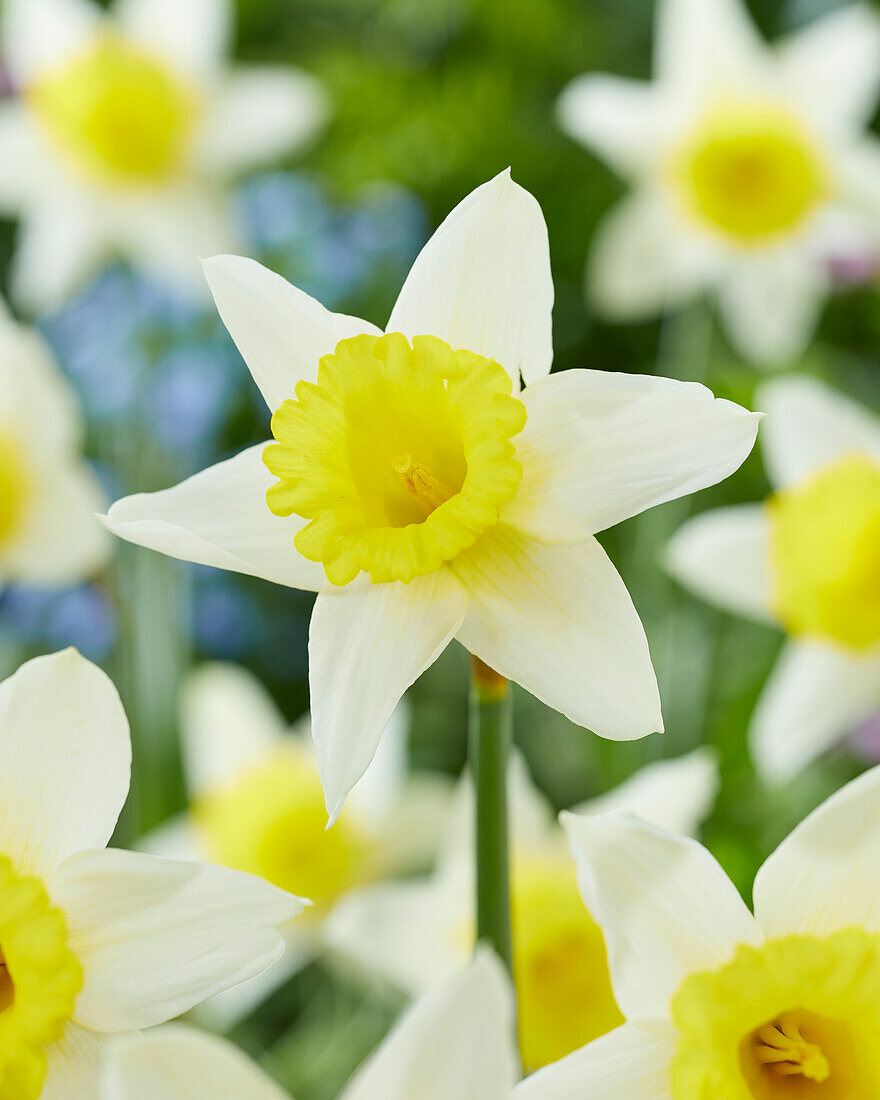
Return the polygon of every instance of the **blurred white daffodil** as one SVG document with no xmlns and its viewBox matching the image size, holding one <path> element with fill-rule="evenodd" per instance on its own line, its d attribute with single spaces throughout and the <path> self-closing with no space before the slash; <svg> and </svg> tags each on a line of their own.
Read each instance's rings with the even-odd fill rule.
<svg viewBox="0 0 880 1100">
<path fill-rule="evenodd" d="M 668 544 L 667 563 L 674 576 L 696 593 L 731 611 L 783 626 L 790 637 L 753 715 L 750 731 L 752 756 L 759 771 L 770 782 L 785 782 L 880 706 L 880 417 L 808 376 L 794 376 L 765 384 L 756 396 L 768 413 L 761 447 L 774 494 L 763 504 L 731 506 L 706 512 L 685 523 Z"/>
<path fill-rule="evenodd" d="M 6 1100 L 95 1100 L 100 1049 L 107 1035 L 149 1027 L 175 1017 L 203 999 L 261 972 L 281 956 L 284 941 L 277 930 L 300 912 L 302 901 L 259 879 L 226 869 L 106 848 L 129 790 L 131 747 L 127 723 L 117 692 L 105 674 L 72 650 L 30 661 L 0 685 L 0 735 L 4 748 L 0 795 L 4 809 L 0 826 L 0 1094 Z"/>
<path fill-rule="evenodd" d="M 592 148 L 633 185 L 633 192 L 608 214 L 594 241 L 588 266 L 588 290 L 599 309 L 616 320 L 637 320 L 675 308 L 705 290 L 715 294 L 729 339 L 745 357 L 767 363 L 791 359 L 806 347 L 830 287 L 831 260 L 880 248 L 880 145 L 866 134 L 880 87 L 880 15 L 864 3 L 851 4 L 820 19 L 772 48 L 762 41 L 742 0 L 657 0 L 654 83 L 586 73 L 569 84 L 558 105 L 561 124 L 570 135 Z"/>
<path fill-rule="evenodd" d="M 198 1009 L 199 1019 L 226 1030 L 313 958 L 319 948 L 318 925 L 338 899 L 351 890 L 381 877 L 425 867 L 433 856 L 449 804 L 452 783 L 445 777 L 426 773 L 406 777 L 407 710 L 404 700 L 394 713 L 370 767 L 354 789 L 344 813 L 334 830 L 327 830 L 323 795 L 306 715 L 290 729 L 266 688 L 241 666 L 218 663 L 201 666 L 185 683 L 181 709 L 181 738 L 190 809 L 147 834 L 137 847 L 158 855 L 205 860 L 260 876 L 278 887 L 309 897 L 313 905 L 283 930 L 288 947 L 282 960 L 264 973 L 211 999 Z"/>
<path fill-rule="evenodd" d="M 101 264 L 115 255 L 186 290 L 203 291 L 196 257 L 233 247 L 237 237 L 226 182 L 238 171 L 290 151 L 313 134 L 325 114 L 324 98 L 314 79 L 289 67 L 228 66 L 224 62 L 231 30 L 231 0 L 116 0 L 109 14 L 91 0 L 6 0 L 2 26 L 2 53 L 18 97 L 5 101 L 0 112 L 0 211 L 21 217 L 21 233 L 11 275 L 17 300 L 28 309 L 58 306 Z"/>
<path fill-rule="evenodd" d="M 505 172 L 473 192 L 451 214 L 418 256 L 390 317 L 387 335 L 361 320 L 332 313 L 252 260 L 221 256 L 205 266 L 219 311 L 272 411 L 273 446 L 256 446 L 163 492 L 126 498 L 113 505 L 106 520 L 110 530 L 130 541 L 188 560 L 237 570 L 318 593 L 310 627 L 309 656 L 312 726 L 327 805 L 333 819 L 371 759 L 402 692 L 457 638 L 470 652 L 576 722 L 612 739 L 635 739 L 661 729 L 660 701 L 644 631 L 621 579 L 594 534 L 644 509 L 716 482 L 737 468 L 753 446 L 759 417 L 695 385 L 659 378 L 580 370 L 550 376 L 552 290 L 546 226 L 538 203 Z"/>
<path fill-rule="evenodd" d="M 519 1042 L 524 1065 L 531 1070 L 556 1060 L 619 1025 L 623 1020 L 613 994 L 602 933 L 581 902 L 566 838 L 546 798 L 535 788 L 520 756 L 511 759 L 509 783 L 513 834 L 511 901 Z M 366 975 L 375 976 L 412 995 L 448 980 L 466 960 L 473 944 L 473 789 L 465 778 L 437 871 L 428 879 L 371 885 L 346 896 L 331 914 L 323 929 L 328 948 Z M 615 808 L 640 812 L 646 819 L 678 831 L 693 833 L 710 810 L 718 785 L 717 764 L 710 750 L 700 749 L 682 758 L 648 765 L 615 790 L 575 809 L 580 813 L 605 812 Z"/>
<path fill-rule="evenodd" d="M 429 994 L 404 1014 L 381 1046 L 343 1089 L 340 1100 L 508 1100 L 519 1074 L 513 1038 L 515 1030 L 513 1000 L 508 977 L 492 952 L 481 949 L 469 966 L 444 987 Z M 287 1094 L 228 1041 L 182 1025 L 168 1025 L 144 1034 L 120 1038 L 108 1047 L 103 1074 L 102 1100 L 287 1100 Z"/>
<path fill-rule="evenodd" d="M 76 398 L 38 332 L 15 323 L 0 302 L 0 589 L 7 583 L 58 584 L 83 580 L 97 571 L 110 557 L 110 541 L 94 516 L 107 505 L 98 481 L 80 455 L 83 431 Z"/>
<path fill-rule="evenodd" d="M 760 869 L 754 885 L 754 917 L 715 859 L 698 844 L 619 813 L 590 818 L 564 815 L 576 859 L 581 893 L 605 934 L 615 995 L 627 1021 L 620 1028 L 527 1080 L 514 1091 L 517 1100 L 559 1100 L 570 1097 L 625 1097 L 630 1100 L 790 1100 L 795 1097 L 864 1100 L 880 1095 L 880 1065 L 876 1042 L 880 1024 L 880 768 L 873 769 L 835 794 L 795 829 Z"/>
</svg>

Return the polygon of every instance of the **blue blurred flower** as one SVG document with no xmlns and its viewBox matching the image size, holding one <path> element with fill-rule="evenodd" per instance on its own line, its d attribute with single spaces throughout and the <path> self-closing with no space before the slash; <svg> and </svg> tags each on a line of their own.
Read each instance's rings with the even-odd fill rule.
<svg viewBox="0 0 880 1100">
<path fill-rule="evenodd" d="M 13 586 L 5 590 L 0 600 L 0 620 L 7 631 L 18 639 L 52 651 L 73 645 L 90 659 L 100 661 L 108 654 L 116 639 L 118 624 L 115 610 L 106 593 L 97 585 L 80 585 L 69 587 L 34 588 Z"/>
</svg>

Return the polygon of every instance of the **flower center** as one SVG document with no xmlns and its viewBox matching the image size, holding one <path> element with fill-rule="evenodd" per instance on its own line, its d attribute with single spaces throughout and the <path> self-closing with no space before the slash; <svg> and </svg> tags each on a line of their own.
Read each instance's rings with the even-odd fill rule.
<svg viewBox="0 0 880 1100">
<path fill-rule="evenodd" d="M 161 183 L 181 169 L 187 140 L 191 135 L 199 111 L 195 93 L 159 60 L 119 37 L 107 34 L 90 48 L 35 84 L 27 93 L 28 102 L 57 146 L 83 171 L 105 183 L 125 186 Z"/>
<path fill-rule="evenodd" d="M 343 892 L 372 878 L 377 870 L 369 840 L 360 830 L 349 813 L 327 831 L 324 798 L 316 767 L 293 743 L 282 748 L 226 786 L 202 795 L 193 806 L 194 819 L 204 838 L 211 858 L 223 865 L 257 875 L 286 890 L 310 898 L 314 903 L 299 919 L 322 916 Z"/>
<path fill-rule="evenodd" d="M 28 478 L 19 448 L 12 440 L 0 432 L 0 546 L 14 535 L 25 513 L 28 493 Z"/>
<path fill-rule="evenodd" d="M 518 1005 L 518 1023 L 521 1053 L 527 1071 L 532 1071 L 561 1058 L 624 1022 L 613 994 L 603 934 L 585 908 L 578 890 L 574 871 L 568 860 L 517 860 L 512 874 L 512 915 L 514 939 L 514 967 Z"/>
<path fill-rule="evenodd" d="M 281 517 L 295 514 L 310 521 L 294 538 L 296 549 L 308 559 L 322 562 L 330 583 L 345 586 L 363 570 L 373 582 L 405 581 L 434 571 L 469 547 L 492 525 L 518 488 L 522 474 L 510 439 L 525 427 L 526 407 L 511 395 L 512 381 L 499 364 L 468 351 L 456 350 L 433 336 L 416 336 L 411 344 L 400 334 L 364 335 L 341 341 L 333 353 L 321 358 L 316 384 L 301 381 L 271 419 L 276 445 L 267 446 L 263 460 L 279 481 L 266 494 L 270 510 Z"/>
<path fill-rule="evenodd" d="M 7 858 L 0 857 L 0 1032 L 0 1094 L 6 1100 L 35 1100 L 41 1093 L 46 1071 L 46 1046 L 60 1039 L 65 1025 L 72 1015 L 77 995 L 82 985 L 82 969 L 68 948 L 66 924 L 62 913 L 52 905 L 42 884 L 35 878 L 18 875 Z"/>
<path fill-rule="evenodd" d="M 821 153 L 798 119 L 780 107 L 762 104 L 721 104 L 710 110 L 673 160 L 672 168 L 678 191 L 688 213 L 737 244 L 758 244 L 797 228 L 825 197 L 829 188 L 828 174 Z"/>
<path fill-rule="evenodd" d="M 776 615 L 790 633 L 828 639 L 853 648 L 868 648 L 880 642 L 880 462 L 856 453 L 818 472 L 799 485 L 779 492 L 769 501 L 773 599 Z"/>
<path fill-rule="evenodd" d="M 730 963 L 718 970 L 689 976 L 672 999 L 672 1016 L 679 1036 L 671 1069 L 672 1093 L 675 1100 L 691 1100 L 698 1096 L 711 1096 L 715 1100 L 788 1100 L 792 1098 L 823 1100 L 865 1100 L 880 1095 L 880 1053 L 876 1040 L 880 1023 L 880 937 L 852 927 L 826 938 L 795 935 L 773 940 L 759 948 L 741 946 Z"/>
</svg>

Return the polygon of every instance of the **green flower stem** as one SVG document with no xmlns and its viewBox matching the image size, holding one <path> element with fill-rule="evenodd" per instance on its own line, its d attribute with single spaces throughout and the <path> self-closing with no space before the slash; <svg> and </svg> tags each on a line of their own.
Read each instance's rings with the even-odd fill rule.
<svg viewBox="0 0 880 1100">
<path fill-rule="evenodd" d="M 478 659 L 472 658 L 469 743 L 469 758 L 476 794 L 476 878 L 477 940 L 489 942 L 511 973 L 512 968 L 507 809 L 507 769 L 512 727 L 511 696 L 508 682 Z"/>
</svg>

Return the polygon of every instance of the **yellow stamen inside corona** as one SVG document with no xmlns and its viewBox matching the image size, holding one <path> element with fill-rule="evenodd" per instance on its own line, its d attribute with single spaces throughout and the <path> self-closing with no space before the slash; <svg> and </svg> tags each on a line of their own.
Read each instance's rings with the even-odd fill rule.
<svg viewBox="0 0 880 1100">
<path fill-rule="evenodd" d="M 880 1023 L 880 937 L 858 928 L 850 928 L 824 938 L 794 935 L 767 942 L 762 947 L 741 946 L 726 967 L 689 976 L 672 999 L 672 1016 L 678 1035 L 671 1071 L 673 1100 L 712 1096 L 713 1100 L 867 1100 L 880 1094 L 880 1053 L 876 1040 Z"/>
<path fill-rule="evenodd" d="M 514 497 L 522 476 L 511 439 L 525 427 L 526 407 L 512 395 L 512 380 L 498 363 L 468 351 L 456 350 L 434 336 L 416 336 L 411 345 L 402 334 L 364 335 L 341 341 L 333 353 L 321 358 L 316 383 L 298 382 L 294 399 L 286 400 L 272 417 L 272 432 L 278 444 L 267 446 L 263 460 L 279 481 L 266 494 L 270 510 L 279 516 L 297 515 L 310 522 L 295 535 L 295 547 L 309 560 L 322 562 L 330 583 L 343 586 L 365 571 L 373 582 L 404 581 L 432 572 L 451 561 L 498 521 L 500 510 Z"/>
<path fill-rule="evenodd" d="M 778 618 L 792 634 L 834 641 L 857 650 L 880 644 L 880 463 L 866 455 L 852 454 L 816 473 L 802 483 L 778 493 L 769 502 L 773 602 Z"/>
<path fill-rule="evenodd" d="M 829 174 L 821 151 L 800 120 L 783 107 L 757 103 L 722 103 L 705 115 L 671 161 L 672 181 L 687 213 L 705 226 L 740 245 L 755 245 L 797 230 L 829 193 Z"/>
<path fill-rule="evenodd" d="M 25 515 L 28 495 L 29 477 L 19 447 L 11 438 L 0 432 L 0 545 L 9 540 L 17 531 Z"/>
<path fill-rule="evenodd" d="M 54 143 L 81 171 L 106 184 L 126 186 L 154 185 L 165 181 L 183 168 L 186 146 L 193 132 L 198 114 L 197 95 L 159 59 L 117 36 L 109 34 L 55 72 L 50 72 L 27 91 L 26 99 Z"/>
<path fill-rule="evenodd" d="M 381 871 L 373 845 L 350 813 L 343 816 L 330 831 L 326 829 L 327 816 L 321 784 L 314 761 L 295 743 L 284 746 L 225 786 L 202 795 L 193 806 L 194 821 L 204 839 L 208 855 L 215 862 L 262 877 L 285 890 L 310 898 L 314 904 L 298 920 L 320 918 L 343 892 L 369 880 Z"/>
<path fill-rule="evenodd" d="M 603 934 L 584 907 L 570 860 L 535 859 L 515 861 L 512 872 L 512 915 L 514 942 L 514 968 L 518 1005 L 518 1025 L 521 1053 L 526 1070 L 532 1071 L 561 1058 L 624 1022 L 614 996 Z"/>
<path fill-rule="evenodd" d="M 8 858 L 0 857 L 0 1030 L 0 1095 L 6 1100 L 35 1100 L 41 1094 L 47 1066 L 47 1047 L 61 1038 L 65 1025 L 73 1014 L 76 998 L 83 980 L 81 967 L 69 949 L 64 916 L 51 903 L 42 884 L 34 878 L 17 874 Z"/>
</svg>

